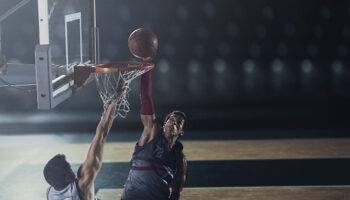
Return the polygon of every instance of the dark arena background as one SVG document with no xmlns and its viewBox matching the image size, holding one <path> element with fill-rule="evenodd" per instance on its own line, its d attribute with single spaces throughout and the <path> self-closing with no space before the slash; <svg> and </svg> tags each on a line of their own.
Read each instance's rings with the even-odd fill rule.
<svg viewBox="0 0 350 200">
<path fill-rule="evenodd" d="M 184 150 L 188 160 L 187 180 L 181 199 L 290 200 L 294 199 L 323 200 L 350 200 L 350 122 L 349 118 L 350 104 L 350 1 L 341 0 L 335 1 L 318 0 L 298 1 L 256 0 L 238 1 L 193 0 L 189 1 L 151 0 L 144 1 L 96 0 L 97 24 L 99 30 L 101 62 L 135 60 L 128 48 L 128 36 L 133 30 L 142 27 L 151 29 L 158 37 L 159 47 L 153 72 L 153 96 L 157 118 L 162 122 L 166 114 L 174 110 L 182 110 L 187 114 L 188 120 L 183 138 Z M 0 199 L 44 199 L 47 185 L 42 173 L 45 163 L 57 153 L 65 153 L 75 171 L 83 161 L 103 110 L 94 81 L 52 110 L 37 110 L 35 91 L 25 91 L 10 87 L 0 87 Z M 134 146 L 142 131 L 140 117 L 139 78 L 132 82 L 129 99 L 131 110 L 125 119 L 116 118 L 105 148 L 104 163 L 95 183 L 97 196 L 103 199 L 118 199 L 129 170 L 129 162 Z M 24 63 L 34 63 L 34 50 L 39 41 L 37 1 L 33 0 L 1 23 L 1 37 L 2 51 L 9 62 Z M 0 0 L 0 15 L 8 9 L 8 0 Z"/>
</svg>

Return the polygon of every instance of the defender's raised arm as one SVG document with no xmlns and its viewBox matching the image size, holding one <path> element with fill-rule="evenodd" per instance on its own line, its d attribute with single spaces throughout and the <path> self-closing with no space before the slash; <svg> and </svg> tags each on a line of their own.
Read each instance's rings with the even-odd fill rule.
<svg viewBox="0 0 350 200">
<path fill-rule="evenodd" d="M 119 91 L 116 96 L 112 98 L 103 114 L 99 123 L 97 127 L 95 136 L 89 149 L 87 157 L 85 161 L 80 168 L 78 172 L 78 178 L 82 196 L 87 199 L 91 199 L 95 191 L 90 191 L 97 175 L 102 165 L 102 158 L 104 146 L 108 134 L 112 126 L 115 116 L 116 108 L 116 104 L 123 92 L 123 85 L 122 83 L 118 85 L 117 91 Z"/>
</svg>

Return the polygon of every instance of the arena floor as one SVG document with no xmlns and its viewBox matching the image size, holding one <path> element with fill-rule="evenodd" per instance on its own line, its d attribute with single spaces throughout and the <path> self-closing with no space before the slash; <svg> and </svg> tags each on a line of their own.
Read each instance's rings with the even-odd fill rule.
<svg viewBox="0 0 350 200">
<path fill-rule="evenodd" d="M 327 200 L 331 199 L 344 200 L 349 199 L 350 193 L 350 138 L 306 138 L 284 139 L 236 139 L 235 135 L 244 133 L 238 131 L 194 132 L 188 131 L 183 139 L 184 151 L 189 161 L 189 165 L 186 184 L 181 199 L 226 199 L 249 200 L 258 199 L 281 200 L 308 199 Z M 0 159 L 4 161 L 0 167 L 0 199 L 14 200 L 33 199 L 45 199 L 45 191 L 48 186 L 42 174 L 42 170 L 46 162 L 57 153 L 64 153 L 75 171 L 84 160 L 94 133 L 74 133 L 44 134 L 0 136 Z M 139 136 L 138 132 L 118 132 L 113 131 L 109 136 L 104 155 L 104 163 L 95 183 L 97 196 L 103 200 L 119 199 L 129 168 L 129 162 L 135 142 Z M 207 136 L 225 135 L 225 139 L 215 140 Z M 259 131 L 255 131 L 254 135 L 259 135 Z"/>
</svg>

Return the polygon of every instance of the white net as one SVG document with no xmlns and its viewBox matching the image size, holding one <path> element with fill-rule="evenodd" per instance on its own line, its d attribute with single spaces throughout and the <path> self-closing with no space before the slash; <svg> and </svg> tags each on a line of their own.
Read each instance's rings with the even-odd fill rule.
<svg viewBox="0 0 350 200">
<path fill-rule="evenodd" d="M 101 98 L 103 102 L 104 112 L 107 108 L 112 99 L 116 97 L 117 93 L 120 97 L 116 105 L 116 113 L 115 117 L 119 116 L 125 118 L 127 114 L 130 110 L 130 105 L 128 101 L 129 94 L 130 90 L 130 84 L 132 80 L 146 72 L 151 69 L 136 69 L 128 71 L 122 71 L 106 73 L 95 73 L 95 77 L 98 91 Z M 118 66 L 121 67 L 141 67 L 142 65 L 128 64 L 124 66 Z"/>
</svg>

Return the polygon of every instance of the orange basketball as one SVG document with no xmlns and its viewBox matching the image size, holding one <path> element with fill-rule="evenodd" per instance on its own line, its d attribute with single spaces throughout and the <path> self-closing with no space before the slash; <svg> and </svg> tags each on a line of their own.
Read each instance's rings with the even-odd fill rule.
<svg viewBox="0 0 350 200">
<path fill-rule="evenodd" d="M 136 57 L 142 59 L 146 61 L 151 61 L 155 56 L 157 52 L 158 46 L 158 40 L 156 35 L 150 30 L 143 28 L 139 28 L 131 33 L 128 40 L 128 46 L 131 53 Z"/>
</svg>

